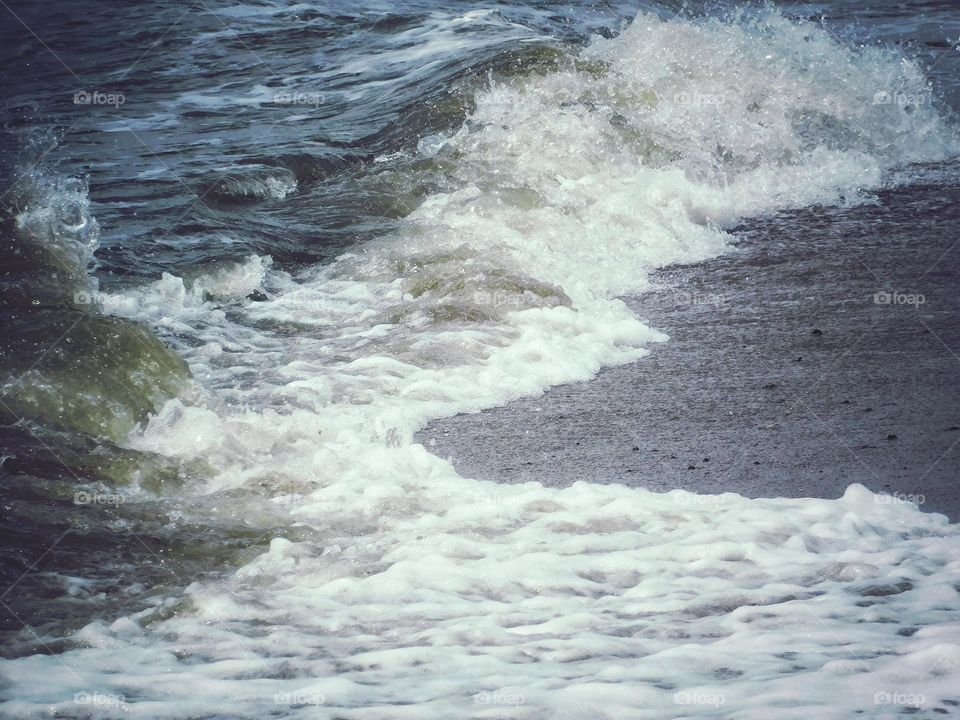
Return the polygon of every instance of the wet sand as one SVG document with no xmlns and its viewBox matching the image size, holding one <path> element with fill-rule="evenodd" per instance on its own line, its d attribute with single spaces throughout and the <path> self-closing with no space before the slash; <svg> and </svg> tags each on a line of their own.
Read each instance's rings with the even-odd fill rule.
<svg viewBox="0 0 960 720">
<path fill-rule="evenodd" d="M 554 388 L 543 395 L 484 412 L 434 422 L 417 436 L 435 454 L 450 458 L 460 474 L 505 482 L 537 481 L 562 486 L 581 480 L 626 484 L 658 491 L 679 488 L 702 493 L 734 492 L 751 497 L 839 497 L 851 482 L 885 494 L 878 502 L 916 501 L 922 509 L 960 520 L 960 251 L 960 194 L 950 181 L 880 193 L 878 204 L 843 209 L 818 208 L 781 214 L 737 229 L 737 251 L 697 266 L 670 268 L 656 274 L 656 291 L 626 300 L 639 316 L 671 337 L 637 363 L 605 370 L 591 381 Z"/>
</svg>

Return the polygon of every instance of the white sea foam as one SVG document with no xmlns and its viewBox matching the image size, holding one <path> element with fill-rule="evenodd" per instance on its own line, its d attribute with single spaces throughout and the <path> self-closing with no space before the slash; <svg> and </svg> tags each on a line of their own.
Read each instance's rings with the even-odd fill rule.
<svg viewBox="0 0 960 720">
<path fill-rule="evenodd" d="M 789 206 L 857 200 L 896 166 L 955 155 L 957 142 L 931 105 L 874 104 L 876 92 L 923 92 L 922 74 L 912 63 L 880 50 L 851 51 L 817 28 L 768 14 L 724 22 L 639 17 L 621 37 L 592 44 L 578 68 L 504 82 L 479 94 L 475 113 L 459 132 L 424 149 L 449 164 L 457 190 L 432 196 L 396 232 L 295 279 L 258 259 L 190 286 L 171 275 L 137 293 L 137 315 L 185 341 L 181 348 L 208 393 L 201 402 L 171 401 L 132 442 L 138 447 L 207 464 L 187 493 L 223 493 L 224 506 L 254 527 L 283 512 L 301 540 L 271 539 L 269 550 L 222 581 L 193 583 L 177 610 L 88 625 L 77 638 L 86 648 L 3 663 L 18 697 L 6 709 L 28 715 L 80 713 L 74 694 L 117 699 L 96 706 L 97 717 L 511 718 L 850 717 L 858 710 L 879 718 L 913 704 L 928 712 L 960 699 L 960 617 L 955 609 L 960 571 L 958 528 L 907 503 L 886 504 L 858 485 L 838 500 L 749 500 L 735 495 L 701 496 L 579 483 L 567 489 L 470 481 L 411 439 L 429 419 L 488 407 L 639 358 L 665 336 L 638 320 L 617 297 L 647 289 L 649 271 L 667 264 L 696 262 L 727 250 L 726 228 L 739 218 Z M 247 302 L 244 293 L 263 284 L 271 291 L 268 302 Z"/>
</svg>

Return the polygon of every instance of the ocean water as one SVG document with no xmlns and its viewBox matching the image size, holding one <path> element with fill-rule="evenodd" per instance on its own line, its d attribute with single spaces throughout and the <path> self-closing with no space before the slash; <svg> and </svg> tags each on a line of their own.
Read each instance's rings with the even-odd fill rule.
<svg viewBox="0 0 960 720">
<path fill-rule="evenodd" d="M 907 502 L 888 503 L 855 484 L 839 500 L 747 498 L 580 483 L 564 489 L 463 478 L 413 437 L 429 421 L 504 404 L 644 357 L 668 336 L 640 320 L 621 298 L 644 293 L 654 270 L 728 253 L 738 224 L 788 208 L 870 204 L 876 192 L 956 176 L 959 13 L 946 3 L 723 4 L 635 3 L 502 4 L 209 2 L 51 4 L 13 3 L 5 9 L 3 257 L 2 432 L 4 653 L 0 711 L 12 717 L 590 718 L 940 716 L 960 708 L 960 535 L 956 526 Z"/>
</svg>

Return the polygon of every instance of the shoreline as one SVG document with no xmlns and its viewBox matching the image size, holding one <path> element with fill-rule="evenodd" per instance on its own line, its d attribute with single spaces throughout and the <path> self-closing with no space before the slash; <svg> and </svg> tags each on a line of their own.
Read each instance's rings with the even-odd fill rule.
<svg viewBox="0 0 960 720">
<path fill-rule="evenodd" d="M 922 178 L 917 184 L 878 192 L 879 203 L 848 208 L 814 208 L 788 212 L 743 225 L 733 233 L 738 250 L 695 266 L 667 268 L 656 273 L 652 292 L 624 300 L 643 320 L 671 337 L 637 363 L 605 369 L 590 381 L 552 388 L 542 395 L 478 413 L 433 422 L 416 436 L 436 454 L 450 459 L 460 474 L 482 479 L 564 486 L 581 479 L 665 491 L 678 488 L 701 493 L 735 492 L 748 497 L 840 497 L 850 484 L 859 482 L 880 495 L 877 502 L 916 502 L 922 509 L 960 520 L 960 391 L 955 380 L 960 364 L 960 251 L 944 230 L 960 221 L 960 189 Z"/>
</svg>

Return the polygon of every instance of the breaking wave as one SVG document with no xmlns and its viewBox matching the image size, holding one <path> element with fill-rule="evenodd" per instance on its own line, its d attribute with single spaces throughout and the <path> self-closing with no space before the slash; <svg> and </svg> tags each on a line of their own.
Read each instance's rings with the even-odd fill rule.
<svg viewBox="0 0 960 720">
<path fill-rule="evenodd" d="M 412 438 L 429 419 L 486 408 L 640 358 L 666 337 L 637 318 L 618 297 L 647 290 L 649 273 L 668 264 L 698 262 L 730 249 L 728 230 L 741 219 L 793 206 L 863 202 L 899 168 L 955 157 L 958 142 L 917 66 L 889 49 L 847 47 L 816 25 L 765 11 L 694 20 L 641 14 L 617 38 L 597 40 L 552 68 L 495 80 L 476 92 L 473 111 L 459 129 L 426 135 L 417 146 L 373 163 L 413 177 L 442 178 L 392 233 L 342 253 L 334 262 L 293 273 L 259 256 L 190 278 L 173 276 L 110 296 L 116 312 L 149 324 L 182 355 L 203 389 L 197 399 L 172 398 L 126 441 L 132 448 L 196 466 L 181 496 L 222 498 L 250 526 L 281 511 L 298 530 L 297 539 L 274 538 L 266 552 L 222 580 L 193 583 L 176 602 L 107 624 L 93 622 L 74 637 L 77 648 L 58 656 L 31 656 L 2 664 L 19 693 L 7 709 L 25 716 L 76 711 L 75 692 L 121 699 L 96 706 L 103 717 L 451 717 L 588 718 L 723 714 L 724 703 L 746 716 L 846 718 L 907 674 L 933 704 L 952 700 L 960 672 L 955 601 L 960 539 L 946 520 L 904 504 L 884 504 L 857 485 L 838 500 L 752 500 L 579 483 L 562 491 L 535 483 L 507 486 L 465 479 Z M 276 195 L 256 185 L 223 187 L 224 198 Z M 56 685 L 45 679 L 62 664 Z"/>
</svg>

